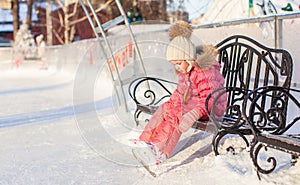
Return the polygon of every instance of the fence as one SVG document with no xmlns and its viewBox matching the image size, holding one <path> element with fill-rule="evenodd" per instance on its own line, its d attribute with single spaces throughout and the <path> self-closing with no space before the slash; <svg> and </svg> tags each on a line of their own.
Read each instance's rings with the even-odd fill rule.
<svg viewBox="0 0 300 185">
<path fill-rule="evenodd" d="M 201 24 L 193 26 L 194 30 L 192 38 L 193 42 L 197 45 L 204 44 L 215 44 L 227 37 L 234 34 L 242 34 L 251 37 L 267 46 L 277 48 L 283 48 L 289 51 L 292 55 L 294 62 L 294 71 L 300 71 L 300 52 L 297 46 L 300 41 L 300 13 L 291 13 L 293 14 L 276 15 L 251 18 L 205 24 Z M 166 47 L 169 41 L 167 30 L 169 25 L 132 25 L 132 29 L 135 33 L 136 39 L 140 48 L 141 53 L 147 74 L 153 76 L 160 76 L 169 79 L 174 79 L 172 66 L 165 59 L 165 53 Z M 72 43 L 67 45 L 59 46 L 50 46 L 45 48 L 45 54 L 49 68 L 59 71 L 67 71 L 71 73 L 75 73 L 77 69 L 78 64 L 83 62 L 89 65 L 112 65 L 106 59 L 105 55 L 99 47 L 95 39 L 90 39 Z M 115 35 L 111 34 L 107 39 L 112 45 L 113 51 L 117 54 L 119 62 L 117 67 L 121 68 L 121 81 L 127 83 L 134 78 L 142 74 L 141 69 L 139 65 L 134 53 L 128 53 L 128 46 L 130 43 L 130 38 L 127 32 L 120 26 Z M 10 69 L 14 68 L 14 53 L 12 48 L 4 47 L 0 49 L 0 69 Z M 300 76 L 293 74 L 293 82 L 292 86 L 296 87 L 300 87 Z"/>
</svg>

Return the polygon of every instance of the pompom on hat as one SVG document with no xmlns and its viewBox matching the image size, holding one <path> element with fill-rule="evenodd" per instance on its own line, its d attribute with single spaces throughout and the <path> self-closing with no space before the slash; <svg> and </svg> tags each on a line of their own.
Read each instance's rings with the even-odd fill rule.
<svg viewBox="0 0 300 185">
<path fill-rule="evenodd" d="M 186 60 L 188 61 L 195 60 L 196 56 L 196 49 L 194 45 L 191 41 L 190 39 L 191 33 L 192 31 L 190 26 L 187 22 L 183 21 L 178 21 L 170 27 L 169 32 L 169 36 L 171 40 L 171 41 L 167 47 L 167 57 L 166 57 L 168 61 L 175 60 Z"/>
<path fill-rule="evenodd" d="M 180 21 L 176 21 L 169 29 L 169 32 L 168 30 L 170 40 L 173 40 L 175 37 L 180 36 L 187 38 L 190 38 L 192 33 L 192 29 L 190 24 L 189 23 L 185 21 L 179 20 Z"/>
</svg>

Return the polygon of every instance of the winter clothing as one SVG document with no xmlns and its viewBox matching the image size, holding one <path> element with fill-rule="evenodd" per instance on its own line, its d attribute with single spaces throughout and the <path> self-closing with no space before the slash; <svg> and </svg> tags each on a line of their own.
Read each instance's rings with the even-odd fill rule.
<svg viewBox="0 0 300 185">
<path fill-rule="evenodd" d="M 143 166 L 153 175 L 154 173 L 156 177 L 156 174 L 160 174 L 162 172 L 163 168 L 161 168 L 160 164 L 162 164 L 162 162 L 166 160 L 166 156 L 165 154 L 160 152 L 159 150 L 155 145 L 151 144 L 145 144 L 147 145 L 142 148 L 133 148 L 133 150 L 132 151 L 136 159 L 138 159 L 139 162 L 143 164 Z"/>
<path fill-rule="evenodd" d="M 135 157 L 138 157 L 147 164 L 154 164 L 158 165 L 162 163 L 165 159 L 166 161 L 166 156 L 164 153 L 160 152 L 159 148 L 155 145 L 151 143 L 147 143 L 143 141 L 137 140 L 136 141 L 135 139 L 134 144 L 136 147 L 134 148 L 135 152 L 138 156 Z"/>
<path fill-rule="evenodd" d="M 168 157 L 170 157 L 178 142 L 182 133 L 188 130 L 196 120 L 200 119 L 205 120 L 209 119 L 205 109 L 205 102 L 207 97 L 210 93 L 218 88 L 223 87 L 224 83 L 224 79 L 220 72 L 220 66 L 216 59 L 217 52 L 215 48 L 210 46 L 205 46 L 201 49 L 202 53 L 196 56 L 196 49 L 190 39 L 189 28 L 186 23 L 178 23 L 171 27 L 170 35 L 171 41 L 167 48 L 167 60 L 181 61 L 182 60 L 190 65 L 185 72 L 176 68 L 176 61 L 174 66 L 178 76 L 178 84 L 176 89 L 172 94 L 169 100 L 161 105 L 149 121 L 139 138 L 142 141 L 153 144 L 163 153 Z M 222 115 L 226 109 L 227 101 L 227 96 L 225 93 L 220 99 L 215 108 L 218 114 Z M 212 100 L 208 104 L 208 111 L 210 112 L 212 105 Z"/>
<path fill-rule="evenodd" d="M 168 61 L 175 60 L 195 60 L 196 52 L 195 46 L 194 45 L 190 40 L 190 39 L 180 36 L 176 37 L 169 43 L 169 44 L 167 48 L 167 59 Z"/>
<path fill-rule="evenodd" d="M 215 47 L 208 45 L 210 46 L 201 46 L 201 55 L 199 50 L 198 54 L 196 58 L 196 60 L 194 64 L 196 66 L 199 68 L 204 69 L 208 69 L 214 65 L 219 65 L 214 61 L 216 61 L 216 57 L 218 52 L 217 51 Z"/>
<path fill-rule="evenodd" d="M 169 28 L 169 36 L 170 40 L 172 40 L 176 37 L 180 36 L 186 38 L 190 38 L 192 33 L 192 29 L 190 24 L 189 23 L 185 21 L 180 20 L 176 22 Z"/>
<path fill-rule="evenodd" d="M 181 132 L 185 132 L 191 127 L 193 123 L 199 119 L 199 118 L 203 116 L 201 115 L 200 115 L 197 109 L 198 108 L 195 108 L 183 115 L 182 119 L 179 125 L 179 129 Z"/>
<path fill-rule="evenodd" d="M 164 153 L 169 157 L 170 157 L 183 131 L 187 130 L 198 118 L 196 114 L 201 115 L 201 119 L 209 119 L 205 109 L 205 102 L 208 95 L 214 90 L 224 85 L 224 79 L 220 72 L 220 67 L 217 62 L 213 62 L 210 68 L 206 69 L 195 67 L 188 73 L 178 73 L 178 85 L 168 101 L 161 105 L 157 111 L 149 121 L 139 139 L 148 143 L 153 143 Z M 220 98 L 220 100 L 216 106 L 216 110 L 221 114 L 226 110 L 227 98 L 226 94 Z M 189 88 L 188 99 L 188 103 L 184 105 L 184 95 L 187 88 Z M 210 61 L 206 61 L 203 57 L 198 56 L 197 58 L 203 58 L 202 62 L 198 60 L 195 62 L 211 63 Z M 212 101 L 210 101 L 208 106 L 209 112 L 211 109 Z M 190 80 L 190 87 L 188 87 L 188 77 Z M 211 56 L 204 52 L 204 55 Z"/>
</svg>

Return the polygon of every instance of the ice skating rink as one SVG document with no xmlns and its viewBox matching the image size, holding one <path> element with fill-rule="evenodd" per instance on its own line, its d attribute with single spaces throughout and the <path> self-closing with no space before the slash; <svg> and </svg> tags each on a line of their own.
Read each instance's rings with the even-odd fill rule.
<svg viewBox="0 0 300 185">
<path fill-rule="evenodd" d="M 133 118 L 134 103 L 129 100 L 127 92 L 128 83 L 133 79 L 143 73 L 139 64 L 130 57 L 119 69 L 123 84 L 123 89 L 116 81 L 112 81 L 106 60 L 96 40 L 87 40 L 60 47 L 46 47 L 47 69 L 39 69 L 38 61 L 24 61 L 18 68 L 14 62 L 12 51 L 0 48 L 1 61 L 0 66 L 0 139 L 0 184 L 6 185 L 51 184 L 85 184 L 89 185 L 108 184 L 198 184 L 202 182 L 207 185 L 244 184 L 297 184 L 300 178 L 300 171 L 297 164 L 293 167 L 289 166 L 289 155 L 282 153 L 275 153 L 284 160 L 279 164 L 280 168 L 275 173 L 262 177 L 262 181 L 258 180 L 248 153 L 243 144 L 238 138 L 229 138 L 226 142 L 244 149 L 236 155 L 226 155 L 214 156 L 210 144 L 212 136 L 204 132 L 191 130 L 184 135 L 177 148 L 178 153 L 167 161 L 161 168 L 165 172 L 156 178 L 151 177 L 134 159 L 131 153 L 132 146 L 130 139 L 137 137 L 143 127 L 136 127 Z M 176 79 L 171 65 L 165 61 L 164 54 L 168 39 L 166 30 L 160 30 L 147 35 L 136 33 L 147 74 L 173 80 Z M 214 44 L 232 33 L 245 34 L 261 40 L 267 45 L 272 46 L 272 36 L 266 37 L 258 27 L 246 30 L 244 26 L 211 30 L 195 30 L 193 38 L 196 44 L 207 43 Z M 121 57 L 129 43 L 128 36 L 116 36 L 110 38 L 114 51 Z M 285 40 L 284 44 L 292 54 L 294 58 L 299 58 L 299 49 L 289 45 L 290 40 Z M 127 112 L 119 102 L 124 98 L 127 102 Z M 295 81 L 299 83 L 299 76 L 295 75 Z M 125 97 L 115 92 L 119 92 L 124 91 Z M 295 71 L 299 68 L 299 64 L 295 63 Z M 189 147 L 184 147 L 187 142 Z"/>
</svg>

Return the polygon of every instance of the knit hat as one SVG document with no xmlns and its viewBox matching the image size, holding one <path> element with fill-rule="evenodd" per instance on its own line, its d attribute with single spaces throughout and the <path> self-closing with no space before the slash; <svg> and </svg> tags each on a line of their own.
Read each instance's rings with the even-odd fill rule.
<svg viewBox="0 0 300 185">
<path fill-rule="evenodd" d="M 167 47 L 167 57 L 166 57 L 168 61 L 175 60 L 186 60 L 188 61 L 195 60 L 196 56 L 196 49 L 194 45 L 191 41 L 190 38 L 192 30 L 191 29 L 188 23 L 182 21 L 178 21 L 170 27 L 169 32 L 169 36 L 171 40 L 171 41 Z"/>
<path fill-rule="evenodd" d="M 177 36 L 179 37 L 175 37 L 169 44 L 167 48 L 167 59 L 168 61 L 175 60 L 193 60 L 195 59 L 196 51 L 194 44 L 188 39 L 181 36 Z"/>
</svg>

